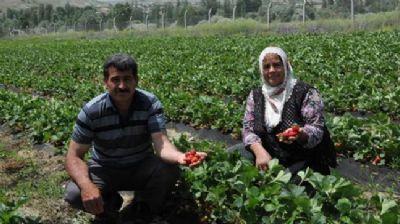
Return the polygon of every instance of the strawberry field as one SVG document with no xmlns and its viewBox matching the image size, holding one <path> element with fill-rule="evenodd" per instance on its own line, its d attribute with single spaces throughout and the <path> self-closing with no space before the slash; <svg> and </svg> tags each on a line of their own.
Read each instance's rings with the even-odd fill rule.
<svg viewBox="0 0 400 224">
<path fill-rule="evenodd" d="M 48 142 L 57 146 L 63 154 L 78 112 L 83 103 L 104 91 L 102 83 L 102 65 L 106 57 L 117 52 L 125 52 L 135 57 L 139 65 L 139 87 L 155 93 L 164 105 L 167 118 L 171 121 L 184 123 L 197 128 L 214 128 L 240 139 L 241 122 L 244 112 L 244 102 L 251 89 L 260 84 L 257 58 L 262 49 L 269 45 L 278 45 L 287 51 L 297 77 L 317 87 L 323 95 L 328 126 L 332 134 L 338 152 L 370 164 L 378 155 L 381 159 L 377 165 L 400 169 L 400 31 L 388 32 L 276 36 L 189 37 L 135 37 L 112 39 L 86 39 L 74 40 L 36 38 L 0 41 L 0 123 L 7 123 L 16 131 L 24 132 L 38 143 Z M 218 221 L 224 223 L 240 223 L 243 219 L 250 223 L 308 223 L 333 223 L 341 217 L 339 223 L 400 223 L 399 204 L 381 194 L 372 197 L 371 202 L 363 198 L 361 192 L 343 179 L 332 176 L 323 177 L 308 171 L 302 174 L 302 180 L 311 184 L 317 189 L 317 196 L 310 200 L 303 187 L 288 183 L 290 178 L 278 165 L 271 164 L 271 172 L 264 176 L 236 156 L 223 153 L 223 146 L 215 146 L 208 143 L 190 143 L 183 139 L 177 142 L 183 149 L 195 146 L 210 152 L 209 162 L 185 174 L 188 181 L 193 184 L 191 189 L 200 203 L 207 221 Z"/>
</svg>

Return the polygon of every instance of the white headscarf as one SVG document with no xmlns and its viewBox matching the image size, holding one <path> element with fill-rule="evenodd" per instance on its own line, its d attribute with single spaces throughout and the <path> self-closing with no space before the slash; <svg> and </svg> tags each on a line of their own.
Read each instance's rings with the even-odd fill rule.
<svg viewBox="0 0 400 224">
<path fill-rule="evenodd" d="M 262 83 L 262 92 L 264 96 L 265 100 L 265 109 L 264 114 L 266 127 L 270 130 L 276 126 L 277 126 L 281 119 L 283 107 L 285 103 L 290 97 L 297 80 L 294 76 L 292 68 L 288 61 L 286 53 L 280 48 L 276 47 L 266 47 L 261 53 L 259 57 L 259 66 L 261 75 Z M 281 59 L 283 63 L 285 75 L 284 81 L 279 85 L 274 87 L 269 85 L 264 78 L 263 73 L 263 62 L 267 54 L 277 54 Z"/>
</svg>

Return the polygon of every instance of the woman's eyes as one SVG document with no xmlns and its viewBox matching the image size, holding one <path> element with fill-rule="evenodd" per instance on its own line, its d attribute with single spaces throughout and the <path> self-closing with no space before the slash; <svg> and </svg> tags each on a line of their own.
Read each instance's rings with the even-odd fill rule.
<svg viewBox="0 0 400 224">
<path fill-rule="evenodd" d="M 277 68 L 281 68 L 282 66 L 282 64 L 280 63 L 272 63 L 270 64 L 264 64 L 263 68 L 266 69 L 268 69 L 272 67 Z"/>
</svg>

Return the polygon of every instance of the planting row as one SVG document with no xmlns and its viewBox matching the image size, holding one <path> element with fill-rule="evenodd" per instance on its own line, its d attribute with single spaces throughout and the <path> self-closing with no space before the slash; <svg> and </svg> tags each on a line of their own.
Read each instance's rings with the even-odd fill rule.
<svg viewBox="0 0 400 224">
<path fill-rule="evenodd" d="M 74 98 L 79 105 L 102 90 L 102 63 L 106 57 L 116 52 L 125 52 L 136 57 L 139 64 L 140 84 L 143 88 L 168 94 L 173 93 L 187 94 L 194 97 L 205 96 L 218 98 L 235 107 L 242 104 L 250 90 L 260 83 L 257 61 L 258 55 L 266 45 L 279 45 L 287 51 L 296 74 L 299 78 L 316 86 L 322 92 L 328 112 L 341 113 L 348 111 L 384 112 L 392 117 L 400 118 L 400 81 L 398 76 L 400 61 L 400 31 L 389 32 L 318 35 L 302 35 L 262 37 L 191 37 L 139 38 L 103 40 L 68 40 L 26 39 L 0 42 L 0 83 L 36 90 L 60 98 Z"/>
<path fill-rule="evenodd" d="M 0 105 L 1 123 L 6 122 L 15 129 L 21 131 L 26 131 L 32 138 L 38 142 L 51 142 L 58 146 L 65 146 L 71 134 L 73 125 L 80 107 L 72 100 L 43 99 L 20 93 L 16 93 L 10 92 L 4 89 L 0 89 Z M 380 165 L 387 164 L 396 168 L 400 168 L 400 128 L 398 124 L 393 124 L 388 116 L 383 114 L 380 114 L 367 119 L 356 118 L 350 115 L 338 117 L 328 116 L 327 123 L 332 133 L 338 151 L 365 161 L 370 161 L 377 156 L 381 157 Z M 216 122 L 226 122 L 213 117 L 218 117 L 223 111 L 232 113 L 235 119 L 240 120 L 242 115 L 239 112 L 236 114 L 232 112 L 236 108 L 228 108 L 222 101 L 216 106 L 206 98 L 192 103 L 191 111 L 185 111 L 181 110 L 180 102 L 186 102 L 186 100 L 178 101 L 165 98 L 163 102 L 165 106 L 166 114 L 180 114 L 192 118 L 196 116 L 201 119 L 205 119 L 204 111 L 208 112 L 208 120 Z M 235 121 L 235 128 L 240 129 L 239 121 Z M 198 121 L 202 123 L 203 120 Z"/>
</svg>

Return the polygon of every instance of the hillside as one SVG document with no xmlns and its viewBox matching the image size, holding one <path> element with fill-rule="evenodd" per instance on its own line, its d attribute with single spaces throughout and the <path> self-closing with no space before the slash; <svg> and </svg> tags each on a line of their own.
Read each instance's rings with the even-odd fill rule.
<svg viewBox="0 0 400 224">
<path fill-rule="evenodd" d="M 83 7 L 91 5 L 101 5 L 105 4 L 106 0 L 101 2 L 97 0 L 0 0 L 0 8 L 2 11 L 7 8 L 17 8 L 22 9 L 31 7 L 36 5 L 43 4 L 51 4 L 55 6 L 63 6 L 68 2 L 72 5 L 74 6 Z"/>
<path fill-rule="evenodd" d="M 0 13 L 5 11 L 5 9 L 10 8 L 15 8 L 20 9 L 29 8 L 36 5 L 43 4 L 51 4 L 56 7 L 59 6 L 63 6 L 67 3 L 71 4 L 71 5 L 80 7 L 91 6 L 99 7 L 111 4 L 122 3 L 128 2 L 129 3 L 143 5 L 151 5 L 159 3 L 165 3 L 170 2 L 175 3 L 179 0 L 0 0 Z M 201 0 L 189 0 L 189 2 L 193 4 L 197 4 L 201 2 Z M 321 0 L 314 0 L 313 3 L 318 5 L 321 4 Z M 273 2 L 282 2 L 286 0 L 276 0 Z M 220 0 L 221 4 L 224 1 Z"/>
</svg>

